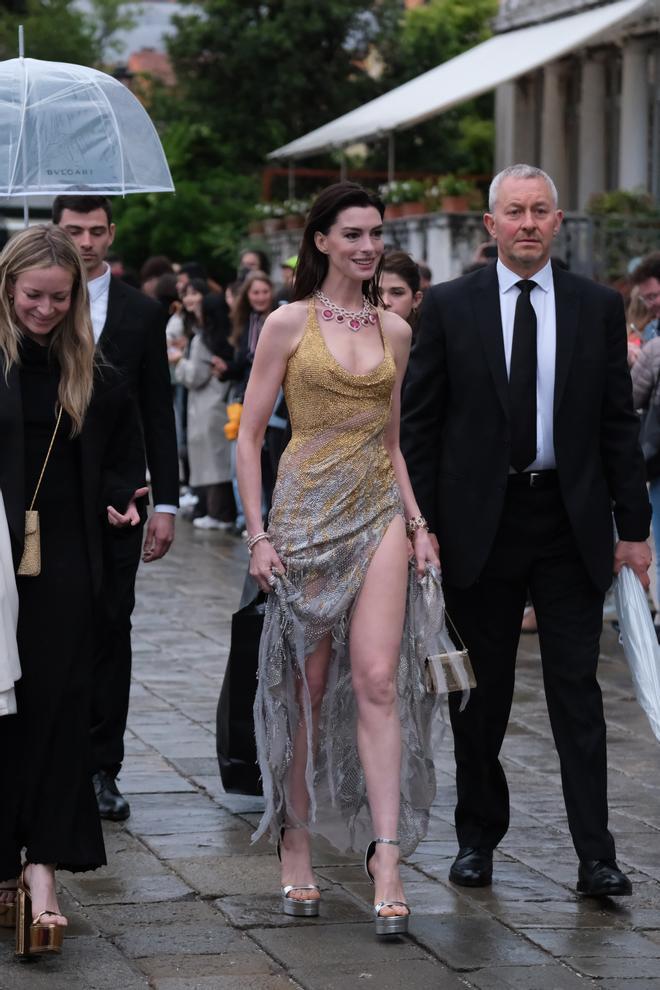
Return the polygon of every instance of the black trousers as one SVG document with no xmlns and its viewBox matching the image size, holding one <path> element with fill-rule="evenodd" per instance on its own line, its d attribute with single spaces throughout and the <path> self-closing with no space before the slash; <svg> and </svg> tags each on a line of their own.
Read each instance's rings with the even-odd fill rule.
<svg viewBox="0 0 660 990">
<path fill-rule="evenodd" d="M 104 548 L 104 566 L 103 617 L 97 630 L 97 636 L 92 704 L 92 764 L 94 771 L 105 770 L 115 778 L 118 774 L 125 756 L 123 739 L 128 715 L 131 675 L 131 617 L 135 603 L 135 582 L 142 549 L 143 525 L 114 531 L 108 532 Z"/>
<path fill-rule="evenodd" d="M 606 738 L 601 692 L 596 678 L 604 596 L 592 583 L 579 555 L 558 487 L 540 490 L 508 484 L 504 512 L 492 550 L 478 582 L 464 590 L 445 584 L 446 609 L 468 647 L 478 683 L 464 712 L 458 712 L 458 700 L 451 695 L 450 712 L 454 736 L 457 773 L 457 804 L 455 818 L 459 845 L 493 849 L 505 835 L 509 822 L 509 793 L 499 756 L 509 717 L 514 690 L 515 660 L 528 588 L 536 611 L 541 651 L 544 686 L 552 730 L 560 761 L 562 785 L 570 831 L 580 859 L 614 859 L 614 842 L 608 830 Z"/>
</svg>

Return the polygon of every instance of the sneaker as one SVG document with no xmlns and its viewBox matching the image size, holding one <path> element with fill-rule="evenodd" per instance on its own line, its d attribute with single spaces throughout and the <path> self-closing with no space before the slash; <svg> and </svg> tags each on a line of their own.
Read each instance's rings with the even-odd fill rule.
<svg viewBox="0 0 660 990">
<path fill-rule="evenodd" d="M 199 500 L 198 496 L 191 492 L 188 492 L 181 495 L 179 499 L 179 504 L 181 508 L 190 508 L 194 507 L 198 504 Z"/>
<path fill-rule="evenodd" d="M 193 519 L 193 527 L 204 530 L 219 530 L 224 529 L 226 524 L 224 524 L 220 521 L 210 516 L 206 515 Z"/>
</svg>

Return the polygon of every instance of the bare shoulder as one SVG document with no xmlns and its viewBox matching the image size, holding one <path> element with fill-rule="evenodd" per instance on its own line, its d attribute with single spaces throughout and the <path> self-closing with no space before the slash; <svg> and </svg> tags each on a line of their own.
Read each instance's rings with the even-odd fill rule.
<svg viewBox="0 0 660 990">
<path fill-rule="evenodd" d="M 392 312 L 383 310 L 380 314 L 383 332 L 390 345 L 395 352 L 403 351 L 407 351 L 410 346 L 412 335 L 412 331 L 410 326 L 403 318 Z"/>
<path fill-rule="evenodd" d="M 297 347 L 302 337 L 307 316 L 308 306 L 305 300 L 290 303 L 280 307 L 269 314 L 264 324 L 260 338 L 268 342 L 269 346 L 281 351 L 291 354 Z"/>
</svg>

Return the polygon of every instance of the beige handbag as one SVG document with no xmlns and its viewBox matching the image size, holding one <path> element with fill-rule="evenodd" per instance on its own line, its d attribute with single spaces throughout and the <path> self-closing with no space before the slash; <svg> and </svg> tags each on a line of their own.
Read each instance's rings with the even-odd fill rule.
<svg viewBox="0 0 660 990">
<path fill-rule="evenodd" d="M 426 657 L 424 669 L 426 691 L 431 694 L 443 694 L 460 691 L 464 692 L 476 687 L 476 680 L 467 649 L 456 629 L 452 622 L 453 629 L 461 648 Z M 445 611 L 446 620 L 451 621 Z M 446 641 L 451 642 L 447 636 Z"/>
<path fill-rule="evenodd" d="M 41 572 L 40 527 L 38 511 L 33 508 L 43 479 L 45 471 L 60 423 L 63 409 L 60 405 L 54 430 L 29 509 L 25 512 L 25 529 L 23 554 L 17 572 L 18 576 L 38 576 Z"/>
</svg>

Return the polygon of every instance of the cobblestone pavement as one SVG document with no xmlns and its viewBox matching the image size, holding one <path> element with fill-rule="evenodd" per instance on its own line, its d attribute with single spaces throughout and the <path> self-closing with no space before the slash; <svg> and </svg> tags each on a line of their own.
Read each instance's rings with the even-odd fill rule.
<svg viewBox="0 0 660 990">
<path fill-rule="evenodd" d="M 452 888 L 446 877 L 456 846 L 452 823 L 453 781 L 450 742 L 446 738 L 438 758 L 439 792 L 428 837 L 403 867 L 407 894 L 412 904 L 411 937 L 386 944 L 376 943 L 369 912 L 370 889 L 358 864 L 319 846 L 314 855 L 324 895 L 320 919 L 292 919 L 279 914 L 278 871 L 272 848 L 264 841 L 253 847 L 249 839 L 259 814 L 260 800 L 223 794 L 215 760 L 215 710 L 227 653 L 230 615 L 239 599 L 247 555 L 239 541 L 221 534 L 197 532 L 180 520 L 176 544 L 167 559 L 141 570 L 134 636 L 135 668 L 126 762 L 119 786 L 132 802 L 128 823 L 105 825 L 109 867 L 77 878 L 62 873 L 63 907 L 71 921 L 63 956 L 31 963 L 14 962 L 10 932 L 0 933 L 0 989 L 5 990 L 252 990 L 375 988 L 510 990 L 660 990 L 660 752 L 637 705 L 616 639 L 609 626 L 603 636 L 601 672 L 608 715 L 611 815 L 620 862 L 633 879 L 634 897 L 605 903 L 578 899 L 574 892 L 577 864 L 566 826 L 558 770 L 541 688 L 537 639 L 527 636 L 521 644 L 516 700 L 503 755 L 512 792 L 512 826 L 496 857 L 493 889 Z"/>
</svg>

